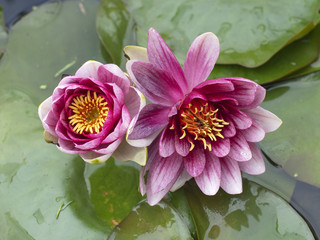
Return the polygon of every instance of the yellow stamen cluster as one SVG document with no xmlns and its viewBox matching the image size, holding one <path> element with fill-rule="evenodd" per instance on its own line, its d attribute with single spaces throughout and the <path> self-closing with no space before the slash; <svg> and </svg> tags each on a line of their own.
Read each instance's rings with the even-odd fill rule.
<svg viewBox="0 0 320 240">
<path fill-rule="evenodd" d="M 72 109 L 73 113 L 68 119 L 70 120 L 70 124 L 75 127 L 73 127 L 73 131 L 79 134 L 86 133 L 99 133 L 104 124 L 104 123 L 107 118 L 109 109 L 108 104 L 104 98 L 100 96 L 97 96 L 97 92 L 93 92 L 93 96 L 89 90 L 86 95 L 81 95 L 73 98 L 73 102 L 69 106 L 70 109 Z"/>
<path fill-rule="evenodd" d="M 230 124 L 219 117 L 217 113 L 219 109 L 215 108 L 213 104 L 206 102 L 198 101 L 194 103 L 190 103 L 188 107 L 181 110 L 180 115 L 180 122 L 182 126 L 182 136 L 179 138 L 182 139 L 188 135 L 193 137 L 195 141 L 196 140 L 202 141 L 205 149 L 212 150 L 212 143 L 216 141 L 218 137 L 223 139 L 224 137 L 221 132 L 224 126 Z M 190 152 L 195 146 L 191 138 L 187 138 L 187 139 L 191 145 Z"/>
</svg>

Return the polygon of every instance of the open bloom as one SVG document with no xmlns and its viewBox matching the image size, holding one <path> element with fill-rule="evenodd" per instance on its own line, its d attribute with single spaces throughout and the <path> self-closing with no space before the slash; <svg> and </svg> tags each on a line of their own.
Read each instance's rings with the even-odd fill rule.
<svg viewBox="0 0 320 240">
<path fill-rule="evenodd" d="M 154 29 L 150 29 L 147 49 L 136 47 L 125 47 L 125 52 L 129 59 L 137 59 L 127 61 L 127 70 L 134 84 L 152 103 L 145 106 L 139 113 L 137 118 L 129 128 L 128 142 L 136 147 L 148 146 L 148 160 L 146 166 L 142 168 L 140 179 L 140 189 L 143 195 L 146 191 L 149 204 L 154 205 L 170 190 L 174 190 L 180 187 L 188 180 L 193 177 L 202 192 L 208 195 L 214 195 L 218 190 L 220 186 L 228 193 L 237 194 L 242 192 L 242 184 L 241 171 L 251 174 L 262 174 L 266 169 L 260 152 L 255 143 L 261 141 L 267 132 L 273 131 L 281 125 L 281 120 L 269 111 L 259 107 L 265 96 L 265 89 L 253 81 L 238 77 L 231 77 L 205 81 L 211 72 L 219 54 L 219 41 L 213 33 L 204 33 L 196 38 L 189 49 L 183 69 L 164 41 Z M 149 172 L 145 183 L 144 175 Z"/>
<path fill-rule="evenodd" d="M 39 116 L 42 122 L 45 132 L 44 136 L 46 140 L 57 144 L 57 147 L 63 152 L 74 154 L 79 154 L 86 161 L 93 163 L 98 163 L 106 161 L 113 154 L 118 160 L 137 160 L 139 163 L 144 164 L 145 158 L 144 149 L 132 147 L 123 140 L 131 120 L 146 103 L 140 92 L 134 88 L 130 86 L 130 81 L 120 68 L 113 64 L 108 64 L 104 65 L 95 61 L 88 61 L 76 72 L 75 76 L 65 76 L 54 90 L 52 95 L 41 104 L 39 108 Z"/>
</svg>

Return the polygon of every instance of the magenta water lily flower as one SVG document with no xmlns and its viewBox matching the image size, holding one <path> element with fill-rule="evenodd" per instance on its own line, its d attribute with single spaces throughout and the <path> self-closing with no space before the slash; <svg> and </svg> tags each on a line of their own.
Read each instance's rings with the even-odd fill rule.
<svg viewBox="0 0 320 240">
<path fill-rule="evenodd" d="M 125 52 L 129 59 L 136 59 L 127 62 L 127 70 L 134 84 L 152 103 L 145 106 L 140 112 L 129 128 L 128 142 L 134 146 L 139 147 L 148 146 L 148 158 L 146 166 L 141 169 L 140 188 L 142 194 L 146 193 L 149 204 L 153 205 L 160 201 L 169 190 L 174 190 L 182 186 L 185 182 L 193 177 L 202 192 L 208 195 L 214 195 L 221 186 L 229 194 L 237 194 L 242 192 L 242 184 L 241 171 L 251 174 L 261 174 L 266 170 L 260 151 L 255 144 L 264 138 L 266 132 L 274 131 L 282 124 L 281 120 L 269 111 L 259 107 L 265 96 L 265 89 L 253 81 L 238 77 L 215 79 L 205 81 L 211 72 L 219 55 L 219 41 L 213 33 L 204 33 L 196 38 L 189 49 L 183 69 L 164 41 L 154 29 L 150 29 L 147 49 L 136 47 L 125 47 Z M 145 175 L 148 171 L 148 175 L 145 183 Z"/>
<path fill-rule="evenodd" d="M 111 64 L 104 65 L 95 61 L 88 61 L 76 72 L 75 76 L 67 76 L 62 79 L 59 84 L 54 90 L 52 96 L 45 100 L 39 107 L 39 115 L 45 130 L 44 136 L 46 140 L 57 144 L 58 149 L 65 153 L 78 154 L 86 161 L 92 163 L 100 163 L 106 161 L 112 154 L 116 159 L 123 160 L 133 160 L 145 165 L 146 156 L 144 148 L 136 148 L 131 146 L 124 141 L 128 127 L 131 121 L 141 108 L 145 105 L 145 101 L 141 93 L 130 85 L 130 81 L 117 65 Z"/>
</svg>

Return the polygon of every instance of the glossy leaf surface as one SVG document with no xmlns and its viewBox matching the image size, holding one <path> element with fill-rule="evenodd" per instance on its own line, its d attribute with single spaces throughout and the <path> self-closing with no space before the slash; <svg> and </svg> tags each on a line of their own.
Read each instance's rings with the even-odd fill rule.
<svg viewBox="0 0 320 240">
<path fill-rule="evenodd" d="M 152 239 L 156 240 L 165 239 L 181 239 L 190 240 L 194 238 L 192 238 L 186 225 L 185 225 L 177 211 L 176 211 L 167 204 L 163 202 L 151 207 L 145 202 L 143 202 L 137 206 L 113 231 L 108 238 L 108 240 L 136 239 L 143 240 L 147 240 Z"/>
<path fill-rule="evenodd" d="M 292 207 L 278 196 L 260 186 L 244 180 L 243 193 L 239 195 L 231 195 L 227 194 L 221 190 L 214 196 L 210 197 L 202 194 L 194 184 L 190 184 L 185 188 L 186 194 L 196 226 L 199 240 L 206 239 L 270 239 L 274 240 L 279 239 L 285 239 L 289 240 L 300 239 L 314 239 L 306 223 Z"/>
<path fill-rule="evenodd" d="M 1 61 L 0 74 L 2 76 L 1 83 L 3 88 L 16 88 L 22 90 L 31 96 L 34 102 L 38 104 L 51 95 L 53 90 L 57 85 L 61 78 L 62 74 L 72 74 L 86 61 L 91 59 L 103 62 L 98 38 L 95 29 L 95 16 L 98 5 L 98 1 L 73 1 L 48 4 L 38 8 L 30 14 L 25 17 L 10 29 L 9 40 L 6 51 Z"/>
<path fill-rule="evenodd" d="M 119 167 L 113 160 L 93 169 L 86 168 L 83 160 L 75 155 L 68 155 L 60 152 L 54 145 L 46 143 L 43 138 L 43 129 L 37 113 L 37 105 L 43 100 L 52 94 L 52 90 L 58 84 L 61 74 L 66 73 L 73 74 L 77 68 L 89 59 L 102 60 L 98 38 L 95 32 L 95 17 L 98 1 L 72 1 L 45 5 L 24 18 L 11 29 L 8 47 L 0 66 L 0 116 L 1 141 L 0 148 L 0 239 L 105 239 L 115 225 L 125 217 L 142 197 L 137 191 L 138 185 L 138 170 L 127 163 L 123 163 Z"/>
<path fill-rule="evenodd" d="M 317 58 L 319 50 L 320 44 L 320 26 L 318 26 L 306 36 L 290 44 L 282 49 L 277 53 L 266 63 L 261 66 L 254 68 L 247 68 L 237 65 L 216 65 L 213 71 L 210 76 L 210 78 L 218 78 L 234 76 L 240 76 L 245 78 L 250 79 L 260 84 L 269 83 L 284 77 L 289 74 L 302 68 L 311 63 Z M 314 68 L 316 63 L 310 65 Z"/>
<path fill-rule="evenodd" d="M 5 23 L 4 22 L 3 9 L 0 5 L 0 59 L 5 49 L 7 42 L 8 35 L 6 31 Z"/>
<path fill-rule="evenodd" d="M 300 180 L 301 180 L 320 187 L 320 179 L 319 175 L 320 167 L 319 161 L 320 157 L 319 141 L 320 131 L 319 125 L 320 119 L 320 108 L 318 107 L 320 100 L 320 71 L 312 74 L 275 86 L 268 91 L 266 100 L 263 104 L 264 107 L 278 115 L 282 120 L 283 124 L 276 132 L 268 134 L 265 139 L 261 142 L 261 147 L 272 160 L 284 168 L 286 172 Z"/>
<path fill-rule="evenodd" d="M 220 56 L 217 63 L 230 64 L 239 64 L 248 67 L 255 67 L 264 63 L 282 48 L 293 40 L 303 36 L 315 26 L 319 20 L 319 16 L 318 11 L 320 4 L 319 0 L 283 0 L 257 1 L 251 0 L 247 1 L 203 0 L 198 1 L 186 0 L 171 1 L 145 0 L 127 0 L 128 5 L 138 26 L 138 32 L 137 39 L 139 45 L 146 46 L 147 36 L 147 30 L 151 27 L 155 28 L 164 38 L 174 52 L 180 62 L 185 59 L 188 48 L 195 37 L 205 32 L 213 32 L 218 36 L 221 46 Z"/>
</svg>

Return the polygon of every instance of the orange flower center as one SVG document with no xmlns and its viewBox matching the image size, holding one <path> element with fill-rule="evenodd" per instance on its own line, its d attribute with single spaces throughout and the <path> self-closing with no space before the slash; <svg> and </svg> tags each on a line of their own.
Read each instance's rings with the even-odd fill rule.
<svg viewBox="0 0 320 240">
<path fill-rule="evenodd" d="M 73 115 L 68 118 L 70 123 L 73 127 L 73 131 L 79 134 L 86 133 L 99 133 L 103 127 L 104 123 L 107 118 L 109 109 L 108 104 L 104 98 L 100 96 L 97 96 L 96 92 L 91 93 L 89 90 L 86 95 L 81 95 L 73 98 L 73 101 L 69 107 L 73 111 Z"/>
<path fill-rule="evenodd" d="M 223 126 L 230 124 L 222 119 L 224 118 L 219 118 L 218 109 L 211 103 L 205 102 L 200 100 L 198 101 L 194 101 L 187 106 L 189 107 L 181 109 L 180 114 L 180 122 L 181 124 L 182 136 L 179 138 L 182 139 L 188 135 L 192 136 L 194 140 L 202 141 L 205 149 L 209 149 L 211 151 L 213 142 L 217 141 L 217 138 L 225 138 L 222 134 Z M 190 144 L 191 144 L 190 151 L 194 148 L 194 144 L 191 138 L 187 138 Z"/>
</svg>

